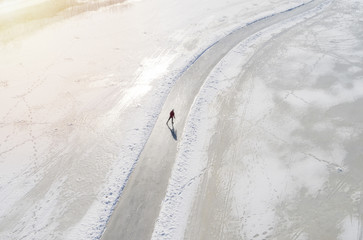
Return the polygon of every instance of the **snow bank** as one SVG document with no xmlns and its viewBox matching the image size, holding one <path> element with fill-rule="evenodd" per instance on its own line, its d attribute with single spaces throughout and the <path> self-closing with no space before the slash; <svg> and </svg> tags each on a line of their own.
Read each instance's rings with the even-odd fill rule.
<svg viewBox="0 0 363 240">
<path fill-rule="evenodd" d="M 0 59 L 2 71 L 10 81 L 0 80 L 2 103 L 9 107 L 0 109 L 4 120 L 1 124 L 4 142 L 1 143 L 1 196 L 1 237 L 7 238 L 90 239 L 99 239 L 116 204 L 137 162 L 139 156 L 156 120 L 167 95 L 175 82 L 204 52 L 217 43 L 220 38 L 239 28 L 246 19 L 256 19 L 255 12 L 244 14 L 245 9 L 229 8 L 201 21 L 199 12 L 194 9 L 195 0 L 175 6 L 195 12 L 186 14 L 183 22 L 165 13 L 159 20 L 168 23 L 169 28 L 153 22 L 153 18 L 139 19 L 139 15 L 146 16 L 153 2 L 128 8 L 124 17 L 114 14 L 95 13 L 64 21 L 35 34 L 25 41 L 11 43 L 0 50 L 6 57 Z M 191 121 L 186 129 L 184 141 L 180 146 L 182 154 L 178 157 L 181 169 L 186 168 L 187 179 L 181 178 L 175 184 L 182 184 L 177 191 L 187 195 L 189 190 L 195 188 L 203 172 L 203 163 L 198 164 L 197 171 L 188 173 L 191 158 L 199 159 L 206 145 L 201 139 L 208 139 L 208 129 L 212 127 L 213 122 L 202 128 L 199 121 L 207 120 L 197 112 L 208 113 L 207 105 L 219 91 L 229 86 L 228 82 L 219 81 L 220 76 L 216 69 L 203 87 L 190 115 Z M 285 1 L 269 9 L 269 1 L 248 1 L 246 5 L 250 10 L 256 4 L 264 10 L 259 12 L 260 17 L 280 11 L 289 6 L 294 6 L 297 2 Z M 225 3 L 205 1 L 201 3 L 204 16 L 209 16 L 211 11 L 202 4 L 214 4 L 213 8 L 217 9 Z M 142 25 L 138 21 L 150 21 L 149 25 Z M 142 31 L 146 26 L 151 34 Z M 119 120 L 123 114 L 127 115 L 126 119 Z M 114 54 L 121 49 L 124 54 Z M 227 60 L 223 60 L 226 65 L 232 64 Z M 133 76 L 136 67 L 140 70 Z M 172 1 L 159 2 L 164 5 Z M 175 7 L 173 1 L 168 7 Z M 145 48 L 135 48 L 139 44 Z M 194 144 L 200 148 L 195 151 Z M 229 14 L 235 18 L 223 16 Z M 100 29 L 105 30 L 101 36 Z"/>
<path fill-rule="evenodd" d="M 215 97 L 229 87 L 237 78 L 244 66 L 255 52 L 257 46 L 262 44 L 275 35 L 288 28 L 290 28 L 324 10 L 331 2 L 330 0 L 324 2 L 315 8 L 306 12 L 274 25 L 256 33 L 240 43 L 229 52 L 217 65 L 211 72 L 194 101 L 193 105 L 189 113 L 188 119 L 178 149 L 178 153 L 169 183 L 166 195 L 163 201 L 159 217 L 155 225 L 152 239 L 183 239 L 185 228 L 186 230 L 187 221 L 195 195 L 198 189 L 200 181 L 207 169 L 207 156 L 209 140 L 213 134 L 212 130 L 217 118 L 213 114 L 214 110 L 208 109 Z"/>
</svg>

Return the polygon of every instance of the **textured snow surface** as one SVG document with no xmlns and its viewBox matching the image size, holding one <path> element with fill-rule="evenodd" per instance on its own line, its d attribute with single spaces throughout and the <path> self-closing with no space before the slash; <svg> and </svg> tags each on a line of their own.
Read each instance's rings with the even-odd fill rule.
<svg viewBox="0 0 363 240">
<path fill-rule="evenodd" d="M 176 151 L 172 157 L 171 175 L 166 188 L 161 192 L 160 213 L 149 225 L 155 225 L 152 235 L 144 235 L 146 239 L 361 239 L 362 144 L 363 50 L 363 2 L 351 0 L 312 0 L 245 1 L 191 0 L 111 1 L 81 1 L 67 2 L 67 8 L 55 9 L 54 16 L 33 17 L 5 28 L 0 24 L 0 239 L 100 239 L 125 189 L 132 193 L 132 185 L 127 185 L 139 162 L 152 131 L 163 131 L 155 123 L 167 121 L 161 113 L 169 94 L 185 73 L 199 62 L 209 60 L 202 57 L 214 48 L 223 46 L 233 34 L 246 31 L 247 37 L 238 42 L 209 69 L 206 78 L 190 87 L 201 86 L 191 98 L 191 108 L 181 109 L 176 105 L 176 123 L 186 114 L 184 126 L 178 130 Z M 38 6 L 48 1 L 13 1 L 11 5 L 7 1 L 0 1 L 0 19 L 8 23 L 19 9 L 26 11 L 29 6 Z M 161 146 L 154 146 L 154 151 L 167 151 Z M 188 75 L 192 79 L 199 73 L 198 69 Z M 142 230 L 144 226 L 135 226 L 135 231 Z"/>
</svg>

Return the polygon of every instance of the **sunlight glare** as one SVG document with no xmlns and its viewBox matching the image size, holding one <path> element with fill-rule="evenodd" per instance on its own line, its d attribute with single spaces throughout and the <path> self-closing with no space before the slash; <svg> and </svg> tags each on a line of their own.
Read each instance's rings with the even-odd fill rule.
<svg viewBox="0 0 363 240">
<path fill-rule="evenodd" d="M 1 2 L 0 3 L 0 15 L 2 14 L 6 14 L 10 13 L 15 12 L 18 10 L 22 9 L 39 4 L 44 2 L 48 0 L 6 0 Z"/>
</svg>

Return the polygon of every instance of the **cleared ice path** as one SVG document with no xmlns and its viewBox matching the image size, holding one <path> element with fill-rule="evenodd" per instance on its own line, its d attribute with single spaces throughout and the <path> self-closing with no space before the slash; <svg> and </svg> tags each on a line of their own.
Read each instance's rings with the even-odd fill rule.
<svg viewBox="0 0 363 240">
<path fill-rule="evenodd" d="M 150 239 L 154 230 L 154 226 L 160 211 L 160 205 L 165 196 L 175 159 L 181 161 L 181 155 L 177 155 L 177 141 L 172 140 L 174 138 L 183 142 L 188 141 L 183 132 L 186 121 L 191 110 L 195 99 L 205 81 L 219 62 L 239 43 L 262 30 L 308 11 L 317 12 L 321 10 L 322 0 L 316 0 L 282 12 L 274 14 L 250 23 L 237 29 L 222 39 L 216 42 L 203 51 L 187 66 L 171 91 L 159 116 L 152 133 L 139 159 L 136 167 L 130 178 L 108 223 L 102 239 Z M 166 209 L 164 204 L 153 237 L 155 239 L 175 239 L 175 224 L 185 224 L 178 222 L 174 222 L 177 218 L 173 215 L 177 208 Z M 174 132 L 168 129 L 165 123 L 172 108 L 176 109 L 176 122 Z M 171 197 L 176 188 L 180 188 L 181 182 L 173 187 L 173 182 L 177 176 L 173 175 L 166 198 Z M 307 17 L 302 14 L 302 18 Z"/>
<path fill-rule="evenodd" d="M 152 239 L 183 239 L 189 214 L 195 197 L 197 193 L 201 178 L 207 170 L 207 158 L 206 153 L 210 154 L 211 151 L 218 155 L 218 148 L 224 149 L 222 147 L 216 146 L 208 151 L 208 141 L 214 135 L 213 126 L 213 120 L 207 118 L 211 111 L 216 113 L 220 110 L 209 107 L 221 91 L 231 87 L 239 78 L 249 60 L 255 53 L 260 45 L 268 41 L 274 36 L 319 13 L 332 2 L 330 1 L 319 2 L 317 1 L 310 5 L 305 5 L 283 13 L 290 13 L 288 14 L 278 14 L 264 19 L 264 22 L 256 26 L 254 24 L 250 26 L 251 31 L 248 36 L 238 36 L 241 41 L 230 51 L 222 57 L 218 63 L 212 70 L 208 71 L 209 75 L 205 78 L 204 83 L 199 92 L 196 96 L 190 110 L 179 147 L 165 199 L 163 201 L 159 217 L 156 223 Z M 219 143 L 227 147 L 233 145 L 233 139 L 227 138 L 233 136 L 233 134 L 223 134 L 228 137 Z M 220 106 L 228 108 L 228 101 Z M 243 91 L 248 95 L 248 90 Z M 228 37 L 222 40 L 228 41 Z M 208 206 L 208 202 L 203 203 Z M 248 88 L 248 84 L 244 86 Z M 233 92 L 231 96 L 232 100 Z"/>
</svg>

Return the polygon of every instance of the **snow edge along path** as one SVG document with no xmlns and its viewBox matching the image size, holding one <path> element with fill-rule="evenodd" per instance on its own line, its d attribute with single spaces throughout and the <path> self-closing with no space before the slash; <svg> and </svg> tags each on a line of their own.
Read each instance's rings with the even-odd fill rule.
<svg viewBox="0 0 363 240">
<path fill-rule="evenodd" d="M 169 182 L 166 195 L 162 203 L 158 219 L 155 224 L 154 231 L 152 235 L 152 240 L 163 239 L 183 239 L 191 207 L 201 179 L 207 169 L 207 158 L 204 150 L 209 147 L 203 143 L 205 139 L 209 139 L 214 132 L 210 130 L 216 122 L 216 118 L 209 118 L 208 111 L 209 104 L 224 90 L 231 86 L 241 72 L 242 67 L 253 55 L 255 51 L 254 46 L 262 44 L 270 39 L 275 35 L 304 21 L 309 18 L 313 17 L 322 11 L 331 4 L 333 0 L 326 0 L 314 8 L 266 28 L 254 34 L 238 44 L 224 57 L 221 60 L 210 73 L 196 97 L 191 108 L 186 125 L 183 132 L 176 159 Z"/>
<path fill-rule="evenodd" d="M 218 43 L 224 38 L 248 26 L 266 19 L 273 16 L 290 11 L 308 4 L 317 0 L 312 0 L 282 11 L 268 15 L 244 24 L 231 30 L 221 37 L 215 39 L 211 44 L 204 48 L 200 49 L 198 54 L 194 55 L 189 61 L 187 60 L 173 71 L 167 75 L 160 76 L 166 79 L 164 83 L 156 90 L 154 95 L 157 100 L 151 109 L 143 109 L 147 116 L 146 122 L 143 124 L 144 128 L 140 129 L 132 129 L 131 133 L 126 138 L 130 139 L 129 144 L 122 147 L 119 157 L 120 161 L 114 165 L 106 184 L 106 188 L 99 193 L 97 199 L 82 220 L 65 235 L 67 239 L 88 239 L 93 240 L 101 238 L 109 220 L 126 185 L 131 175 L 137 164 L 140 155 L 143 150 L 156 122 L 170 91 L 178 79 L 206 52 Z"/>
</svg>

